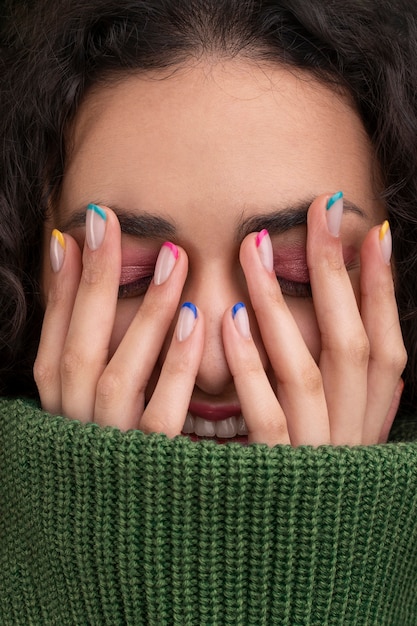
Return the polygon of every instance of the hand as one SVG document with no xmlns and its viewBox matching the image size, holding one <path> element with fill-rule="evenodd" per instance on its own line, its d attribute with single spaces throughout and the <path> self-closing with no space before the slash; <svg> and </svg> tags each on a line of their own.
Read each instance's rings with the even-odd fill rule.
<svg viewBox="0 0 417 626">
<path fill-rule="evenodd" d="M 384 257 L 379 238 L 380 227 L 371 228 L 361 248 L 360 311 L 344 262 L 340 238 L 329 232 L 328 215 L 333 222 L 330 226 L 335 233 L 337 216 L 326 211 L 327 196 L 321 196 L 313 202 L 308 212 L 307 231 L 307 259 L 314 307 L 321 340 L 321 351 L 318 363 L 314 360 L 284 299 L 272 267 L 272 251 L 269 236 L 265 235 L 263 244 L 257 248 L 257 234 L 252 232 L 241 245 L 240 259 L 246 278 L 251 302 L 273 372 L 274 383 L 270 382 L 250 333 L 245 308 L 238 309 L 234 318 L 227 311 L 223 321 L 223 335 L 226 354 L 249 431 L 249 440 L 255 442 L 317 445 L 330 443 L 338 445 L 372 444 L 385 441 L 397 409 L 402 388 L 400 377 L 407 360 L 400 328 L 389 259 Z M 390 254 L 389 241 L 384 240 L 385 256 Z M 263 254 L 265 268 L 259 252 Z"/>
<path fill-rule="evenodd" d="M 121 237 L 119 223 L 114 213 L 108 208 L 97 207 L 87 211 L 85 244 L 82 257 L 76 241 L 67 234 L 52 238 L 51 250 L 56 272 L 51 273 L 47 304 L 39 348 L 34 368 L 34 375 L 44 410 L 84 421 L 93 421 L 103 426 L 112 425 L 122 429 L 139 428 L 146 432 L 165 432 L 169 437 L 180 433 L 185 419 L 202 353 L 204 337 L 204 319 L 201 313 L 186 306 L 181 309 L 175 331 L 154 391 L 145 409 L 145 391 L 167 334 L 176 314 L 188 267 L 187 257 L 184 251 L 171 244 L 163 246 L 155 270 L 155 275 L 143 300 L 114 354 L 109 356 L 109 348 L 115 320 L 121 267 Z M 59 241 L 64 242 L 65 250 Z"/>
</svg>

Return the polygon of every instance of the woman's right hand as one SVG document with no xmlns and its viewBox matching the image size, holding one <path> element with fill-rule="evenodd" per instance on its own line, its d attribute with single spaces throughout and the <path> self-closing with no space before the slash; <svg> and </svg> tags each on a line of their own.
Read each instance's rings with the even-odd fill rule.
<svg viewBox="0 0 417 626">
<path fill-rule="evenodd" d="M 90 205 L 87 210 L 86 235 L 82 257 L 77 243 L 71 236 L 54 231 L 51 242 L 52 265 L 45 314 L 39 348 L 34 367 L 34 375 L 43 409 L 51 413 L 100 424 L 116 426 L 122 429 L 139 428 L 145 432 L 162 432 L 169 436 L 180 434 L 188 408 L 202 354 L 204 338 L 204 320 L 201 312 L 186 304 L 181 308 L 175 331 L 152 395 L 145 407 L 145 393 L 167 334 L 175 318 L 188 269 L 186 252 L 172 244 L 164 244 L 158 258 L 153 279 L 131 323 L 113 355 L 109 353 L 117 306 L 121 263 L 121 233 L 117 217 L 110 209 Z"/>
</svg>

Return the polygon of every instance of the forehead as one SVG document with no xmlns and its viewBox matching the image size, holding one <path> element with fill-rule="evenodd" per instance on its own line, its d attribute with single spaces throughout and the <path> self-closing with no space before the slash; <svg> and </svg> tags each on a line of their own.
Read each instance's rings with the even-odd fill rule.
<svg viewBox="0 0 417 626">
<path fill-rule="evenodd" d="M 217 215 L 220 206 L 245 212 L 267 202 L 289 204 L 294 201 L 341 188 L 357 204 L 374 203 L 372 149 L 359 117 L 347 99 L 306 73 L 277 66 L 260 66 L 247 62 L 236 60 L 179 68 L 169 74 L 133 75 L 108 85 L 97 87 L 89 93 L 79 111 L 70 136 L 69 153 L 63 184 L 61 210 L 66 212 L 94 199 L 131 208 L 140 207 L 149 212 L 169 212 L 174 209 L 212 211 Z"/>
</svg>

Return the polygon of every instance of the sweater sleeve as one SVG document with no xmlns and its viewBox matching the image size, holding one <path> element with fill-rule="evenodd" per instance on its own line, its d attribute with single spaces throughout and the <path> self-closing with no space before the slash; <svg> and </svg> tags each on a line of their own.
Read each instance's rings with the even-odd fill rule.
<svg viewBox="0 0 417 626">
<path fill-rule="evenodd" d="M 398 442 L 366 447 L 304 447 L 195 443 L 182 436 L 174 439 L 132 431 L 126 433 L 49 415 L 24 400 L 0 400 L 0 623 L 5 626 L 19 624 L 185 626 L 272 626 L 416 626 L 417 606 L 417 444 Z M 411 419 L 406 431 L 413 439 L 416 426 Z"/>
</svg>

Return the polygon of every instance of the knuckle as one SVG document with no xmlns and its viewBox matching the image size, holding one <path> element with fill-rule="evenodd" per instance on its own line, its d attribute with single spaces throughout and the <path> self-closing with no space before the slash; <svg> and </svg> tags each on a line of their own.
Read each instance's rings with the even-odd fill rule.
<svg viewBox="0 0 417 626">
<path fill-rule="evenodd" d="M 79 354 L 75 350 L 71 348 L 65 348 L 63 352 L 61 363 L 61 372 L 63 377 L 67 379 L 74 378 L 77 372 L 81 369 L 82 361 Z"/>
<path fill-rule="evenodd" d="M 350 361 L 355 365 L 359 366 L 363 366 L 368 364 L 370 355 L 370 344 L 368 339 L 365 335 L 360 337 L 357 337 L 349 342 L 348 347 L 348 353 Z"/>
<path fill-rule="evenodd" d="M 174 430 L 171 422 L 169 418 L 169 412 L 165 415 L 159 415 L 149 414 L 145 411 L 140 422 L 140 430 L 146 434 L 157 433 L 163 433 L 169 437 L 176 436 L 174 435 L 180 434 Z"/>
<path fill-rule="evenodd" d="M 401 375 L 407 364 L 408 356 L 404 345 L 396 347 L 394 351 L 386 351 L 379 359 L 380 363 L 381 363 L 385 370 L 391 371 L 397 375 Z"/>
<path fill-rule="evenodd" d="M 275 439 L 276 439 L 277 443 L 284 441 L 288 438 L 288 429 L 286 421 L 283 419 L 275 419 L 274 421 L 265 424 L 266 430 L 271 436 L 272 433 Z"/>
<path fill-rule="evenodd" d="M 64 301 L 65 301 L 65 291 L 61 283 L 55 282 L 50 286 L 47 296 L 47 306 L 52 307 Z"/>
<path fill-rule="evenodd" d="M 326 339 L 322 337 L 322 346 L 324 351 L 331 355 L 334 362 L 339 363 L 343 361 L 359 367 L 366 367 L 368 364 L 370 356 L 370 344 L 369 340 L 365 334 L 359 333 L 354 336 L 348 336 L 337 339 Z"/>
<path fill-rule="evenodd" d="M 100 267 L 91 263 L 88 263 L 83 266 L 82 280 L 86 286 L 93 289 L 96 287 L 101 285 L 103 281 L 103 269 Z"/>
<path fill-rule="evenodd" d="M 322 393 L 323 389 L 323 383 L 321 374 L 317 366 L 309 367 L 304 370 L 298 375 L 300 379 L 303 390 L 309 393 L 310 395 L 317 396 Z"/>
<path fill-rule="evenodd" d="M 119 397 L 122 386 L 122 382 L 120 376 L 114 371 L 106 371 L 100 378 L 97 384 L 96 393 L 97 402 L 101 408 L 109 407 Z"/>
<path fill-rule="evenodd" d="M 51 386 L 56 376 L 54 368 L 47 363 L 43 361 L 39 358 L 36 358 L 33 368 L 33 373 L 34 379 L 38 389 L 45 389 Z"/>
</svg>

